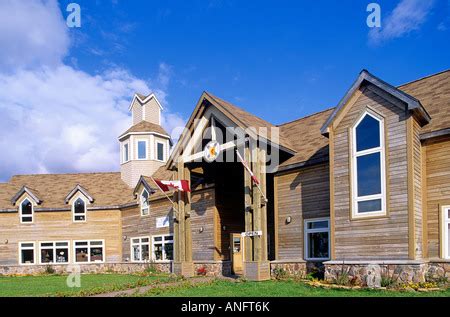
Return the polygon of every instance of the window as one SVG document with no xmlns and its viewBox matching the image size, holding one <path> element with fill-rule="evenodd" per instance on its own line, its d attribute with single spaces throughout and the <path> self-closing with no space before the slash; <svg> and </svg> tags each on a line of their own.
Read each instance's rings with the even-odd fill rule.
<svg viewBox="0 0 450 317">
<path fill-rule="evenodd" d="M 32 203 L 26 198 L 27 199 L 24 199 L 20 205 L 20 217 L 21 223 L 33 223 L 33 220 L 34 212 Z"/>
<path fill-rule="evenodd" d="M 323 218 L 321 219 L 314 219 L 305 221 L 305 260 L 328 260 L 330 256 L 329 231 L 329 218 Z"/>
<path fill-rule="evenodd" d="M 367 112 L 362 117 L 357 123 L 353 129 L 352 164 L 353 171 L 352 190 L 353 200 L 352 217 L 360 217 L 382 215 L 386 215 L 385 180 L 385 160 L 384 137 L 384 129 L 383 120 Z"/>
<path fill-rule="evenodd" d="M 33 242 L 22 242 L 19 247 L 20 253 L 20 264 L 23 265 L 30 265 L 35 263 L 35 243 Z"/>
<path fill-rule="evenodd" d="M 123 146 L 123 163 L 128 162 L 129 160 L 129 144 L 127 143 L 126 142 Z"/>
<path fill-rule="evenodd" d="M 145 140 L 138 140 L 137 143 L 137 147 L 138 159 L 143 160 L 147 159 L 147 141 Z"/>
<path fill-rule="evenodd" d="M 165 236 L 153 236 L 153 242 L 152 246 L 153 254 L 153 260 L 157 261 L 172 260 L 173 260 L 173 236 L 171 235 L 167 235 Z"/>
<path fill-rule="evenodd" d="M 143 237 L 139 238 L 132 238 L 131 241 L 131 258 L 132 262 L 140 262 L 149 261 L 150 259 L 150 238 L 148 237 Z"/>
<path fill-rule="evenodd" d="M 443 212 L 444 212 L 443 219 L 442 223 L 444 227 L 443 233 L 444 243 L 443 242 L 444 250 L 443 255 L 445 259 L 450 259 L 450 206 L 446 206 L 448 207 L 444 207 Z"/>
<path fill-rule="evenodd" d="M 76 222 L 85 222 L 86 220 L 86 204 L 84 200 L 80 198 L 78 198 L 74 201 L 73 206 L 73 221 Z"/>
<path fill-rule="evenodd" d="M 162 161 L 164 161 L 164 144 L 159 142 L 157 142 L 157 160 Z"/>
<path fill-rule="evenodd" d="M 104 262 L 104 240 L 96 240 L 94 241 L 74 241 L 75 263 L 95 263 Z"/>
<path fill-rule="evenodd" d="M 149 205 L 148 198 L 149 200 L 149 195 L 148 191 L 144 188 L 142 192 L 140 197 L 141 209 L 141 216 L 144 216 L 149 215 Z"/>
<path fill-rule="evenodd" d="M 61 263 L 69 263 L 69 242 L 40 242 L 40 264 Z"/>
</svg>

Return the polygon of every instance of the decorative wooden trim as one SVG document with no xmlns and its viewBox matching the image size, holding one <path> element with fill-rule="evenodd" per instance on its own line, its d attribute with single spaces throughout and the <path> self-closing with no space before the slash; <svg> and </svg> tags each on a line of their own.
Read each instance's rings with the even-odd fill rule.
<svg viewBox="0 0 450 317">
<path fill-rule="evenodd" d="M 340 109 L 335 118 L 333 123 L 332 124 L 332 129 L 335 130 L 342 120 L 346 115 L 351 108 L 356 102 L 359 99 L 363 92 L 361 89 L 357 89 L 353 94 L 346 104 Z"/>
<path fill-rule="evenodd" d="M 335 192 L 334 187 L 334 130 L 330 128 L 329 133 L 329 175 L 330 197 L 330 235 L 329 239 L 330 247 L 330 257 L 333 261 L 335 258 L 335 220 L 334 197 Z"/>
<path fill-rule="evenodd" d="M 415 227 L 414 192 L 414 177 L 413 136 L 413 117 L 410 115 L 406 121 L 407 129 L 407 181 L 408 203 L 407 202 L 408 209 L 408 250 L 409 258 L 413 260 L 416 258 L 415 235 Z"/>
</svg>

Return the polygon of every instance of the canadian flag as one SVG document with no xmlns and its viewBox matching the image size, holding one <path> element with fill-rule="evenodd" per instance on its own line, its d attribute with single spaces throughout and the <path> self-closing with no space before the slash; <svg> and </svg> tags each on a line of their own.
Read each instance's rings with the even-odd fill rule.
<svg viewBox="0 0 450 317">
<path fill-rule="evenodd" d="M 171 188 L 181 191 L 186 192 L 190 192 L 189 181 L 187 180 L 176 180 L 172 181 L 162 180 L 153 179 L 158 186 L 162 191 L 170 191 Z"/>
<path fill-rule="evenodd" d="M 255 184 L 259 185 L 260 182 L 259 181 L 253 173 L 249 166 L 248 165 L 247 161 L 243 159 L 239 152 L 240 151 L 236 151 L 236 153 L 239 158 L 239 159 L 244 167 L 248 172 L 250 174 L 251 178 Z"/>
</svg>

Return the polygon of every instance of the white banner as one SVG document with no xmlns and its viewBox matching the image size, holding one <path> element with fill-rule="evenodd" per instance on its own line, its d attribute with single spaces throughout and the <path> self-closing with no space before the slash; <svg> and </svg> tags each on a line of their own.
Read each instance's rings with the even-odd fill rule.
<svg viewBox="0 0 450 317">
<path fill-rule="evenodd" d="M 262 231 L 251 231 L 247 232 L 242 232 L 241 235 L 243 237 L 249 237 L 258 236 L 262 236 Z"/>
</svg>

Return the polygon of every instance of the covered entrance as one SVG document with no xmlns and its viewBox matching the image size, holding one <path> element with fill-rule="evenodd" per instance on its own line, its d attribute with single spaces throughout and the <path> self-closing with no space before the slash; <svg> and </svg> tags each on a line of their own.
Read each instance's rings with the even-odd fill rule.
<svg viewBox="0 0 450 317">
<path fill-rule="evenodd" d="M 214 249 L 214 260 L 231 263 L 231 269 L 234 274 L 241 274 L 250 280 L 270 280 L 270 261 L 275 256 L 274 239 L 273 185 L 273 174 L 266 173 L 267 159 L 267 151 L 275 151 L 266 139 L 262 140 L 256 135 L 248 133 L 221 111 L 215 105 L 207 96 L 202 96 L 200 106 L 206 103 L 209 107 L 203 107 L 203 111 L 195 121 L 191 118 L 191 130 L 183 134 L 169 161 L 174 174 L 174 179 L 186 179 L 191 181 L 192 187 L 199 180 L 205 184 L 213 184 L 215 195 L 214 232 L 211 243 Z M 186 276 L 193 276 L 195 271 L 192 247 L 191 200 L 190 193 L 175 193 L 176 207 L 174 226 L 174 272 Z M 244 168 L 243 161 L 246 162 L 253 176 Z M 197 105 L 195 113 L 200 110 Z"/>
</svg>

